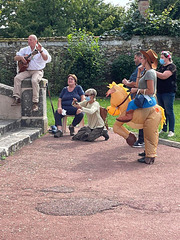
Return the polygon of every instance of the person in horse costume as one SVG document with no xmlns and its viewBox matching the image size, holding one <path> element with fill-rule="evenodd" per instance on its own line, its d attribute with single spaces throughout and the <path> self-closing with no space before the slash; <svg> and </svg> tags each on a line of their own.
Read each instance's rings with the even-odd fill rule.
<svg viewBox="0 0 180 240">
<path fill-rule="evenodd" d="M 136 84 L 136 87 L 131 89 L 130 93 L 127 92 L 128 89 L 124 88 L 122 84 L 117 84 L 114 82 L 109 85 L 109 89 L 106 95 L 107 96 L 111 95 L 111 99 L 110 101 L 111 105 L 107 109 L 109 114 L 114 115 L 114 116 L 119 115 L 113 127 L 113 131 L 123 137 L 130 146 L 133 146 L 136 140 L 136 136 L 125 128 L 123 125 L 125 123 L 131 127 L 139 129 L 143 129 L 144 133 L 145 149 L 145 156 L 138 162 L 149 164 L 153 164 L 157 155 L 158 135 L 158 129 L 160 122 L 162 127 L 165 120 L 164 109 L 157 105 L 155 96 L 156 90 L 157 78 L 155 69 L 157 68 L 158 58 L 157 54 L 151 49 L 147 51 L 140 50 L 143 55 L 142 65 L 138 67 L 138 72 Z M 143 99 L 143 104 L 141 108 L 135 104 L 135 99 L 131 100 L 130 94 L 135 93 L 137 94 L 137 96 L 141 94 Z M 143 69 L 145 70 L 142 76 L 140 75 Z"/>
</svg>

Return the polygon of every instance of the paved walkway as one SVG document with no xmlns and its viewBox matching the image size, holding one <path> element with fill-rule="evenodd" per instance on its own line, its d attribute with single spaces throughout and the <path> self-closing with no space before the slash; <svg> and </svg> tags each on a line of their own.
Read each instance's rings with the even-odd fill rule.
<svg viewBox="0 0 180 240">
<path fill-rule="evenodd" d="M 7 240 L 120 240 L 180 240 L 180 149 L 159 144 L 158 149 L 158 156 L 154 165 L 141 164 L 136 161 L 138 152 L 144 150 L 129 147 L 123 139 L 110 131 L 110 139 L 104 142 L 103 138 L 93 143 L 75 142 L 68 136 L 58 139 L 48 134 L 28 145 L 5 160 L 1 161 L 0 172 L 0 240 Z"/>
</svg>

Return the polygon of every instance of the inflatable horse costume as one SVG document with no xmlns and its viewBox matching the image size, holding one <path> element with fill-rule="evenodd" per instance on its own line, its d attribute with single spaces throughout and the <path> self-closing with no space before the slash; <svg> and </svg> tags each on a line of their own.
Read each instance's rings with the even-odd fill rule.
<svg viewBox="0 0 180 240">
<path fill-rule="evenodd" d="M 133 128 L 139 129 L 143 129 L 144 133 L 145 151 L 147 161 L 146 164 L 152 164 L 157 155 L 158 135 L 159 137 L 158 130 L 159 125 L 161 122 L 161 129 L 165 120 L 164 109 L 158 105 L 154 106 L 149 108 L 141 108 L 134 110 L 133 117 L 131 121 L 126 123 L 128 125 Z M 110 104 L 112 105 L 107 108 L 109 114 L 114 116 L 121 115 L 125 115 L 128 104 L 131 99 L 129 92 L 126 91 L 129 89 L 124 88 L 122 84 L 117 84 L 114 82 L 108 86 L 110 89 L 113 88 L 113 93 L 110 93 L 111 97 Z M 124 123 L 116 120 L 113 127 L 113 131 L 123 137 L 131 147 L 136 141 L 136 136 L 128 130 L 123 126 Z"/>
</svg>

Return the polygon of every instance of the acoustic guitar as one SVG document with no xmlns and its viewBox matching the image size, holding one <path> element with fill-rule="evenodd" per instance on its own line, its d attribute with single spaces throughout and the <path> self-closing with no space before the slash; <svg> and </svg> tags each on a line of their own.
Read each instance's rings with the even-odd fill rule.
<svg viewBox="0 0 180 240">
<path fill-rule="evenodd" d="M 18 65 L 19 73 L 22 72 L 23 72 L 28 68 L 30 60 L 29 58 L 32 56 L 36 55 L 38 52 L 38 51 L 36 48 L 33 52 L 28 55 L 29 56 L 24 57 L 26 61 L 26 62 L 25 64 L 22 60 L 18 61 Z"/>
</svg>

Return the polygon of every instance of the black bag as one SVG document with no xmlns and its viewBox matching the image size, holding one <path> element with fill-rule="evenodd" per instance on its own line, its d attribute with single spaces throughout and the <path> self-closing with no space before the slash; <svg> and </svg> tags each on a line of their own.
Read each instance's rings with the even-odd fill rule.
<svg viewBox="0 0 180 240">
<path fill-rule="evenodd" d="M 142 108 L 144 103 L 145 99 L 144 95 L 140 94 L 137 94 L 134 99 L 134 101 L 135 105 L 139 108 Z"/>
</svg>

